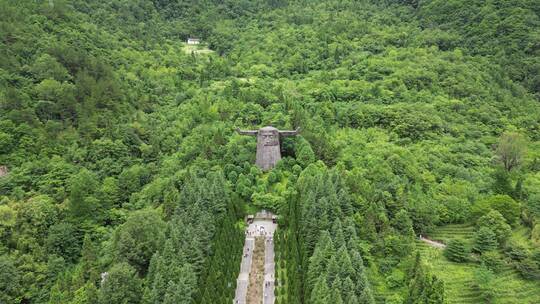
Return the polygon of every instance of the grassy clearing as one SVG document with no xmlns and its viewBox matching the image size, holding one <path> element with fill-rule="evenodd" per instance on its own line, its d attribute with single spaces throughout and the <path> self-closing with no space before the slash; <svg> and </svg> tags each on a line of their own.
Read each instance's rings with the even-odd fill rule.
<svg viewBox="0 0 540 304">
<path fill-rule="evenodd" d="M 193 45 L 188 45 L 187 43 L 183 43 L 183 47 L 182 50 L 187 54 L 197 54 L 195 55 L 202 54 L 209 54 L 214 52 L 214 51 L 209 49 L 205 44 Z"/>
<path fill-rule="evenodd" d="M 532 245 L 531 241 L 530 240 L 530 229 L 526 227 L 522 226 L 515 229 L 514 229 L 510 238 L 511 241 L 524 247 L 527 248 L 531 249 Z"/>
<path fill-rule="evenodd" d="M 495 285 L 498 292 L 496 296 L 490 303 L 483 299 L 479 290 L 475 287 L 474 280 L 474 271 L 480 265 L 472 263 L 455 263 L 447 260 L 443 255 L 443 250 L 432 247 L 418 239 L 417 244 L 417 248 L 421 253 L 423 257 L 431 266 L 435 274 L 445 281 L 445 287 L 448 303 L 465 303 L 526 304 L 540 303 L 540 283 L 522 279 L 510 264 L 505 265 L 503 271 L 495 274 Z M 450 239 L 458 237 L 462 238 L 468 241 L 472 241 L 474 233 L 474 227 L 470 225 L 461 224 L 459 225 L 449 225 L 438 228 L 434 233 L 430 234 L 430 238 L 447 243 Z M 526 242 L 527 230 L 519 228 L 514 231 L 513 238 L 522 242 Z"/>
<path fill-rule="evenodd" d="M 480 293 L 474 286 L 474 280 L 473 275 L 476 265 L 464 263 L 465 264 L 450 262 L 442 255 L 443 251 L 442 249 L 434 248 L 421 241 L 417 241 L 417 248 L 421 253 L 425 261 L 427 261 L 432 267 L 435 274 L 445 281 L 445 285 L 446 295 L 449 303 L 482 303 L 482 299 Z"/>
</svg>

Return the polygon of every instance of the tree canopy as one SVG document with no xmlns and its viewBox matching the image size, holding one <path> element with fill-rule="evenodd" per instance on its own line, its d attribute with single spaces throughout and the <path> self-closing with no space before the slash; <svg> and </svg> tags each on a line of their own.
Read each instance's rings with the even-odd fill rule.
<svg viewBox="0 0 540 304">
<path fill-rule="evenodd" d="M 484 301 L 506 301 L 494 291 L 505 283 L 494 278 L 498 264 L 521 288 L 538 279 L 540 271 L 540 72 L 540 22 L 538 1 L 392 0 L 383 1 L 361 0 L 227 0 L 185 1 L 173 0 L 70 0 L 28 1 L 0 0 L 0 167 L 7 168 L 0 178 L 0 303 L 232 303 L 242 253 L 244 218 L 262 208 L 280 215 L 276 242 L 276 303 L 429 303 L 460 302 L 453 283 L 435 267 L 445 264 L 462 268 Z M 282 161 L 266 172 L 255 166 L 256 139 L 237 135 L 235 128 L 257 129 L 269 125 L 282 129 L 301 128 L 300 136 L 281 138 Z M 421 235 L 447 246 L 435 254 L 423 254 Z M 540 302 L 537 289 L 521 293 L 521 302 Z M 201 45 L 186 45 L 187 37 L 201 38 Z"/>
</svg>

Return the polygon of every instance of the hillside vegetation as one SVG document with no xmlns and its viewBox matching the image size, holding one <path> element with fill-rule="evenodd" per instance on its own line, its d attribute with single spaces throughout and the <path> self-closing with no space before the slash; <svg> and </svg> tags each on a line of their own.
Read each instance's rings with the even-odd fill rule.
<svg viewBox="0 0 540 304">
<path fill-rule="evenodd" d="M 72 0 L 28 1 L 0 0 L 0 165 L 10 169 L 0 180 L 0 303 L 83 304 L 232 303 L 242 250 L 244 215 L 263 208 L 276 212 L 280 219 L 276 243 L 277 303 L 341 304 L 396 303 L 534 303 L 540 302 L 540 5 L 539 1 L 391 0 L 382 1 L 190 0 Z M 282 161 L 272 170 L 264 173 L 254 165 L 256 145 L 254 138 L 235 134 L 235 128 L 255 129 L 268 125 L 283 129 L 301 128 L 301 136 L 282 138 Z M 201 37 L 205 46 L 188 49 L 184 41 L 191 36 Z M 434 248 L 416 238 L 420 235 L 446 245 L 445 249 Z"/>
</svg>

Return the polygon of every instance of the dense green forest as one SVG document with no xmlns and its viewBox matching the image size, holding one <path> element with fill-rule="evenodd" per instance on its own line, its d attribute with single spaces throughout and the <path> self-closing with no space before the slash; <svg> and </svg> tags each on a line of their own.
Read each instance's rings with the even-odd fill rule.
<svg viewBox="0 0 540 304">
<path fill-rule="evenodd" d="M 244 239 L 244 216 L 264 208 L 279 214 L 279 228 L 276 236 L 277 304 L 466 303 L 540 303 L 540 1 L 530 0 L 383 0 L 200 0 L 44 0 L 28 1 L 0 0 L 0 166 L 8 169 L 0 178 L 0 303 L 98 304 L 232 303 Z M 301 136 L 282 138 L 282 159 L 274 169 L 265 173 L 254 165 L 256 141 L 235 133 L 235 128 L 257 129 L 268 124 L 283 129 L 301 128 Z M 188 37 L 200 37 L 204 44 L 191 48 L 184 43 Z"/>
</svg>

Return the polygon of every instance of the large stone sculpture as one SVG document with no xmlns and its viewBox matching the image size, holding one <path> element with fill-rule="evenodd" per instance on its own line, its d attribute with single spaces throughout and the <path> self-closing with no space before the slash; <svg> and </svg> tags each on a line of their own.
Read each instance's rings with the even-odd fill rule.
<svg viewBox="0 0 540 304">
<path fill-rule="evenodd" d="M 272 169 L 281 158 L 280 143 L 280 136 L 294 136 L 299 133 L 299 129 L 291 131 L 281 131 L 276 128 L 270 126 L 266 126 L 258 130 L 244 130 L 236 129 L 239 134 L 246 135 L 257 136 L 257 141 L 256 164 L 259 167 L 264 171 Z"/>
</svg>

